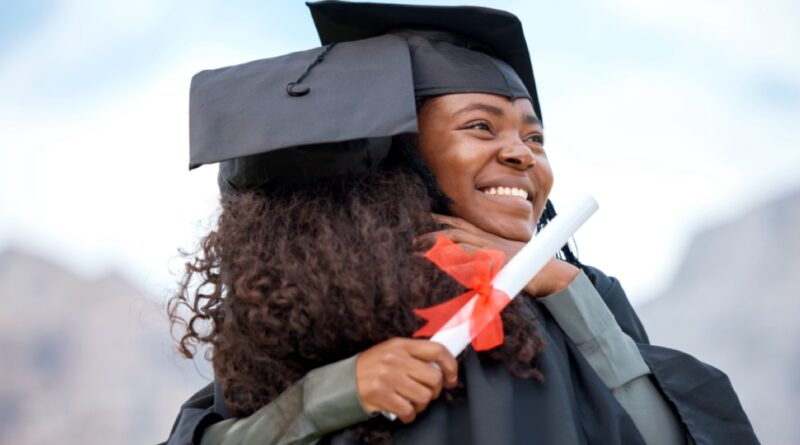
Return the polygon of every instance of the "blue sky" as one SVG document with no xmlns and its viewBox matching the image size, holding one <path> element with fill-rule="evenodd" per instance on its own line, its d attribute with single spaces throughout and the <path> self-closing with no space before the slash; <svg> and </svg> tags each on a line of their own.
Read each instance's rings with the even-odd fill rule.
<svg viewBox="0 0 800 445">
<path fill-rule="evenodd" d="M 547 148 L 556 172 L 555 201 L 584 190 L 596 196 L 602 209 L 577 236 L 582 259 L 619 277 L 635 300 L 645 299 L 666 282 L 694 232 L 736 215 L 758 202 L 800 188 L 800 30 L 800 4 L 792 1 L 614 0 L 550 2 L 494 1 L 491 6 L 515 12 L 525 25 L 546 122 Z M 14 245 L 49 256 L 90 275 L 116 268 L 153 293 L 166 295 L 176 279 L 169 273 L 181 267 L 176 248 L 191 248 L 197 237 L 211 226 L 216 205 L 215 168 L 207 167 L 188 173 L 188 88 L 191 75 L 198 71 L 314 47 L 317 43 L 310 17 L 301 1 L 171 1 L 34 0 L 2 3 L 0 15 L 0 247 Z M 432 1 L 437 4 L 480 3 Z"/>
</svg>

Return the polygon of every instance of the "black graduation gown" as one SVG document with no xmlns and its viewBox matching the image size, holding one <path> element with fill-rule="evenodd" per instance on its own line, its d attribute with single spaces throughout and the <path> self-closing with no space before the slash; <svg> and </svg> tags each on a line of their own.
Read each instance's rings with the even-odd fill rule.
<svg viewBox="0 0 800 445">
<path fill-rule="evenodd" d="M 460 364 L 464 370 L 465 396 L 455 402 L 435 401 L 410 425 L 401 427 L 394 435 L 396 444 L 455 444 L 478 445 L 543 444 L 645 444 L 630 417 L 549 313 L 533 300 L 526 299 L 530 316 L 538 319 L 546 347 L 538 357 L 538 367 L 545 377 L 544 381 L 514 379 L 503 364 L 480 359 L 470 348 Z M 726 374 L 682 352 L 650 345 L 644 329 L 617 280 L 593 268 L 587 268 L 596 277 L 595 286 L 624 332 L 636 342 L 642 355 L 652 372 L 651 379 L 666 398 L 696 444 L 758 444 L 758 441 Z M 214 386 L 209 384 L 183 405 L 166 445 L 187 445 L 199 443 L 199 435 L 205 427 L 227 415 L 217 396 L 215 403 Z M 349 443 L 342 433 L 336 433 L 329 438 L 332 445 Z"/>
</svg>

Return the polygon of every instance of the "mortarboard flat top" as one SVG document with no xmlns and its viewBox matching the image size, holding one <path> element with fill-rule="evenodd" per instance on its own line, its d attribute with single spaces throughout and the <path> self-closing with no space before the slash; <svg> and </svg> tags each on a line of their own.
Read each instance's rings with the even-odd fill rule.
<svg viewBox="0 0 800 445">
<path fill-rule="evenodd" d="M 471 6 L 439 6 L 386 4 L 325 0 L 317 2 L 307 2 L 322 44 L 357 40 L 384 34 L 393 30 L 412 29 L 445 31 L 464 37 L 480 44 L 480 50 L 494 56 L 510 65 L 525 85 L 532 101 L 537 116 L 542 120 L 542 116 L 529 53 L 521 23 L 516 16 L 508 12 L 490 8 Z"/>
<path fill-rule="evenodd" d="M 193 76 L 190 93 L 190 167 L 270 152 L 290 147 L 324 144 L 364 138 L 390 137 L 397 134 L 417 132 L 415 101 L 407 43 L 398 36 L 386 35 L 337 45 L 324 55 L 324 59 L 311 69 L 301 83 L 309 89 L 307 94 L 296 96 L 288 94 L 286 86 L 296 81 L 326 49 L 318 48 L 214 70 L 203 71 Z"/>
</svg>

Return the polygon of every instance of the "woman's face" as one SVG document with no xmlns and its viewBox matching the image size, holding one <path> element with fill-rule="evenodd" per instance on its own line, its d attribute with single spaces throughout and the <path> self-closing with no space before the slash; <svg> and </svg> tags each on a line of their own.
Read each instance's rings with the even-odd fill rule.
<svg viewBox="0 0 800 445">
<path fill-rule="evenodd" d="M 466 93 L 437 96 L 426 101 L 418 112 L 419 128 L 417 150 L 434 175 L 443 192 L 455 202 L 451 207 L 453 214 L 488 232 L 511 240 L 527 241 L 531 238 L 552 187 L 553 175 L 543 148 L 543 129 L 528 99 L 511 100 L 501 96 L 479 93 Z"/>
</svg>

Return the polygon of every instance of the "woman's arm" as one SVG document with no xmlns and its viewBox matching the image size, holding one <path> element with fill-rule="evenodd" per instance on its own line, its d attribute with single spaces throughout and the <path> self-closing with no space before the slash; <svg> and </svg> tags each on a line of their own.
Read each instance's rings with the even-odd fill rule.
<svg viewBox="0 0 800 445">
<path fill-rule="evenodd" d="M 218 445 L 313 444 L 328 433 L 348 427 L 368 419 L 370 413 L 389 411 L 397 414 L 400 421 L 408 423 L 414 420 L 416 414 L 424 410 L 430 401 L 438 397 L 443 387 L 454 387 L 457 377 L 457 362 L 443 346 L 430 341 L 400 338 L 393 338 L 378 344 L 351 358 L 313 370 L 274 400 L 246 418 L 224 420 L 209 427 L 202 436 L 201 445 Z M 438 368 L 429 364 L 434 362 Z"/>
<path fill-rule="evenodd" d="M 687 436 L 677 417 L 669 407 L 666 401 L 650 379 L 650 372 L 633 340 L 623 332 L 602 298 L 584 273 L 580 272 L 567 287 L 549 296 L 538 299 L 548 310 L 557 322 L 633 420 L 647 444 L 687 444 Z"/>
<path fill-rule="evenodd" d="M 354 424 L 366 420 L 369 416 L 361 405 L 356 385 L 355 368 L 357 356 L 353 357 L 313 370 L 302 379 L 287 389 L 277 398 L 247 418 L 223 420 L 209 427 L 203 435 L 201 445 L 268 444 L 314 444 L 325 434 Z"/>
</svg>

